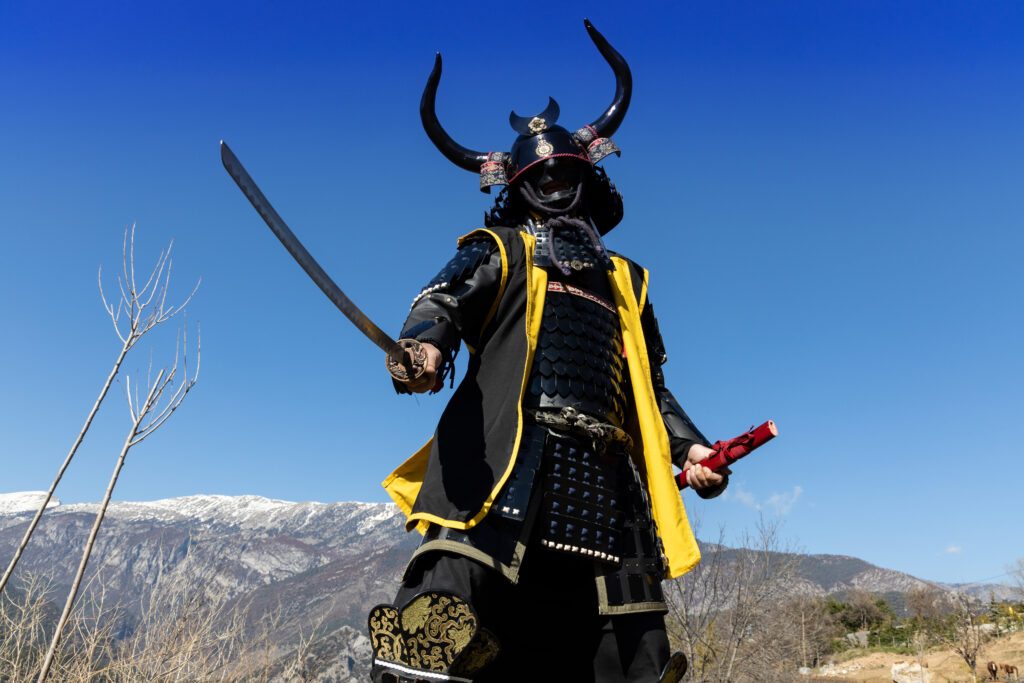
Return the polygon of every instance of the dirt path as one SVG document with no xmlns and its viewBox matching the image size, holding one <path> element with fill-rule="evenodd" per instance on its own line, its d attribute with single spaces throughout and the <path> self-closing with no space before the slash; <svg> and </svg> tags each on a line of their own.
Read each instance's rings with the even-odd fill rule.
<svg viewBox="0 0 1024 683">
<path fill-rule="evenodd" d="M 885 653 L 873 653 L 837 662 L 830 676 L 816 673 L 812 680 L 852 683 L 891 683 L 890 669 L 895 662 L 916 662 L 914 657 Z M 1016 665 L 1024 672 L 1024 633 L 1015 633 L 992 642 L 979 654 L 978 681 L 989 680 L 985 665 L 989 660 Z M 924 660 L 933 677 L 933 683 L 974 683 L 968 668 L 960 657 L 948 650 L 934 649 L 925 654 Z"/>
</svg>

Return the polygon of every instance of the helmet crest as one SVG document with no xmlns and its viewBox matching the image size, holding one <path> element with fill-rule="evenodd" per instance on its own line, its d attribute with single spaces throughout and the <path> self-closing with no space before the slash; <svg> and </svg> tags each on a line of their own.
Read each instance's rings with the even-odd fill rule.
<svg viewBox="0 0 1024 683">
<path fill-rule="evenodd" d="M 631 99 L 632 81 L 629 65 L 587 19 L 584 24 L 596 47 L 611 67 L 616 77 L 616 90 L 612 103 L 596 120 L 573 133 L 556 124 L 560 111 L 557 103 L 552 97 L 543 112 L 531 117 L 522 117 L 511 111 L 509 118 L 511 126 L 519 135 L 513 144 L 511 152 L 480 152 L 460 145 L 443 129 L 436 115 L 436 96 L 441 74 L 442 60 L 439 52 L 421 98 L 420 111 L 422 123 L 428 136 L 443 155 L 459 167 L 480 174 L 481 191 L 488 192 L 491 186 L 512 184 L 527 169 L 538 162 L 553 157 L 574 157 L 593 165 L 612 153 L 619 154 L 619 150 L 609 138 L 623 121 Z"/>
</svg>

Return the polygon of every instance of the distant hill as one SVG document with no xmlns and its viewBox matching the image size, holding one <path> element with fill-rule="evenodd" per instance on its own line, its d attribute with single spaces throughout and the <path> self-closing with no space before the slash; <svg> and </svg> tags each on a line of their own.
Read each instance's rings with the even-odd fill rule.
<svg viewBox="0 0 1024 683">
<path fill-rule="evenodd" d="M 320 633 L 330 634 L 332 658 L 319 681 L 365 680 L 370 648 L 364 635 L 366 614 L 373 605 L 391 601 L 405 563 L 420 539 L 418 534 L 405 534 L 402 515 L 394 505 L 381 503 L 299 503 L 248 496 L 197 495 L 156 501 L 112 503 L 89 568 L 100 574 L 111 598 L 127 604 L 126 628 L 131 626 L 132 609 L 158 580 L 215 588 L 220 596 L 252 606 L 255 613 L 278 609 L 281 619 L 276 636 L 282 644 L 294 643 L 307 632 L 312 617 L 323 617 Z M 70 584 L 81 548 L 97 509 L 96 504 L 55 505 L 47 514 L 18 569 L 52 576 L 61 592 Z M 853 557 L 834 555 L 800 555 L 799 559 L 800 591 L 829 596 L 857 588 L 881 594 L 900 594 L 918 585 L 937 585 L 898 571 L 880 568 Z M 31 492 L 0 495 L 0 563 L 6 564 L 43 494 Z M 986 598 L 991 590 L 999 596 L 1009 594 L 1007 586 L 970 586 L 970 593 Z"/>
<path fill-rule="evenodd" d="M 405 563 L 418 541 L 418 534 L 405 534 L 402 516 L 394 505 L 366 503 L 296 503 L 251 496 L 200 495 L 148 502 L 124 502 L 111 504 L 90 563 L 90 572 L 99 572 L 109 600 L 125 605 L 125 629 L 138 617 L 140 600 L 158 580 L 196 586 L 237 603 L 251 605 L 253 616 L 276 610 L 281 614 L 274 638 L 284 645 L 309 635 L 310 621 L 324 617 L 318 633 L 330 634 L 329 639 L 346 643 L 345 647 L 332 650 L 344 669 L 324 681 L 367 680 L 369 641 L 364 635 L 366 614 L 373 605 L 391 601 Z M 48 510 L 18 569 L 52 577 L 59 596 L 67 592 L 97 508 L 95 504 L 72 504 Z M 0 494 L 0 561 L 5 566 L 43 494 Z"/>
</svg>

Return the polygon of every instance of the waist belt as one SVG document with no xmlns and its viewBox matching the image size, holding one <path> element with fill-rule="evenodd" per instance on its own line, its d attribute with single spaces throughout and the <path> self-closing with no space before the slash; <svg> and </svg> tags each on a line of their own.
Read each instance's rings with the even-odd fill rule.
<svg viewBox="0 0 1024 683">
<path fill-rule="evenodd" d="M 596 448 L 601 449 L 611 444 L 621 444 L 629 451 L 632 447 L 632 439 L 624 430 L 616 426 L 599 420 L 581 412 L 572 407 L 565 407 L 558 410 L 527 410 L 526 412 L 536 423 L 552 430 L 585 439 L 592 440 Z"/>
</svg>

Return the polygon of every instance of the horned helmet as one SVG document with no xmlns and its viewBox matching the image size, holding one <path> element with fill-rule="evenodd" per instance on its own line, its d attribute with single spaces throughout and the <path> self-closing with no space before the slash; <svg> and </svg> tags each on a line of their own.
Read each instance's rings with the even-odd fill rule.
<svg viewBox="0 0 1024 683">
<path fill-rule="evenodd" d="M 420 103 L 421 120 L 429 138 L 444 156 L 459 167 L 479 174 L 481 191 L 489 192 L 491 187 L 504 185 L 510 190 L 519 190 L 532 198 L 531 203 L 552 216 L 570 210 L 581 200 L 585 180 L 588 188 L 588 213 L 602 235 L 612 229 L 622 218 L 621 196 L 596 164 L 611 154 L 619 155 L 621 150 L 609 139 L 623 121 L 631 99 L 632 79 L 629 67 L 624 59 L 588 20 L 583 20 L 586 30 L 601 54 L 611 67 L 616 77 L 616 91 L 611 105 L 593 122 L 571 133 L 556 123 L 560 112 L 558 103 L 551 97 L 545 110 L 531 117 L 522 117 L 511 111 L 509 121 L 517 136 L 508 152 L 479 152 L 460 145 L 442 127 L 437 117 L 435 105 L 442 67 L 441 54 L 437 54 Z"/>
</svg>

